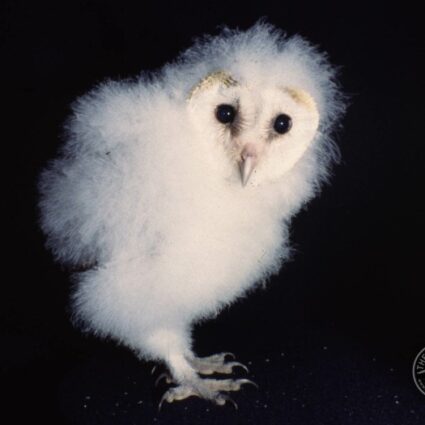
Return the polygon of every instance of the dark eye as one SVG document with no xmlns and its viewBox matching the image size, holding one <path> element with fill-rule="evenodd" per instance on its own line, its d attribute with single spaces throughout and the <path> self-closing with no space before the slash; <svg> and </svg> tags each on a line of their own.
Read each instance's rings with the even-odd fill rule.
<svg viewBox="0 0 425 425">
<path fill-rule="evenodd" d="M 292 125 L 292 118 L 285 114 L 281 114 L 276 117 L 274 122 L 273 127 L 276 132 L 280 134 L 284 134 L 288 132 L 291 129 Z"/>
<path fill-rule="evenodd" d="M 226 104 L 222 104 L 217 106 L 215 114 L 217 119 L 220 123 L 226 124 L 231 123 L 234 121 L 236 115 L 236 111 L 234 107 L 232 105 Z"/>
</svg>

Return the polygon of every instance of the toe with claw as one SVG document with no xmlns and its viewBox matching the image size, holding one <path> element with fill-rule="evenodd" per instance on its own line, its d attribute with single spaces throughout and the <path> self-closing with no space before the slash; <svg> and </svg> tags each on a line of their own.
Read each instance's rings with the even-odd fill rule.
<svg viewBox="0 0 425 425">
<path fill-rule="evenodd" d="M 228 374 L 233 373 L 233 368 L 239 367 L 243 369 L 249 374 L 248 368 L 242 363 L 236 361 L 232 361 L 226 362 L 226 357 L 230 356 L 234 360 L 235 356 L 231 353 L 225 352 L 206 357 L 194 357 L 191 359 L 189 359 L 192 367 L 199 373 L 203 375 L 210 375 L 215 373 Z"/>
</svg>

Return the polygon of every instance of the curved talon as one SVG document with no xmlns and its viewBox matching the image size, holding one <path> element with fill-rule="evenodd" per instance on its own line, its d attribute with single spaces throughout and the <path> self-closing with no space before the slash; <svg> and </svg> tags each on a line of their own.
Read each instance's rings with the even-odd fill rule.
<svg viewBox="0 0 425 425">
<path fill-rule="evenodd" d="M 159 403 L 158 408 L 158 412 L 160 411 L 164 401 L 167 400 L 168 402 L 167 397 L 167 393 L 165 393 L 162 397 Z"/>
<path fill-rule="evenodd" d="M 151 375 L 153 375 L 155 372 L 158 366 L 159 365 L 154 365 L 151 371 Z"/>
<path fill-rule="evenodd" d="M 161 373 L 156 380 L 154 385 L 156 386 L 154 387 L 158 386 L 159 382 L 163 379 L 165 378 L 167 384 L 173 383 L 172 382 L 171 378 L 168 373 L 164 372 L 165 373 Z"/>
<path fill-rule="evenodd" d="M 231 356 L 229 357 L 233 360 L 236 358 L 234 354 L 230 352 L 225 352 L 223 353 L 224 359 L 225 360 L 226 360 L 226 356 Z"/>
<path fill-rule="evenodd" d="M 228 402 L 230 402 L 236 410 L 238 410 L 238 406 L 236 402 L 230 397 L 224 394 L 220 394 L 215 400 L 216 404 L 222 406 L 223 406 Z"/>
<path fill-rule="evenodd" d="M 226 365 L 228 365 L 233 369 L 235 367 L 240 367 L 246 371 L 248 373 L 249 373 L 249 369 L 243 364 L 239 362 L 231 362 Z"/>
<path fill-rule="evenodd" d="M 257 384 L 251 380 L 247 379 L 239 379 L 237 382 L 241 385 L 246 384 L 250 384 L 254 386 L 258 389 L 259 389 L 259 388 L 258 384 Z"/>
</svg>

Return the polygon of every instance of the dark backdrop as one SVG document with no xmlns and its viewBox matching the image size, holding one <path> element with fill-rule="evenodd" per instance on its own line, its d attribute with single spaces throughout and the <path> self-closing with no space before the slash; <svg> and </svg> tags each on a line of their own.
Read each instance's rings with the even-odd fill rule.
<svg viewBox="0 0 425 425">
<path fill-rule="evenodd" d="M 8 395 L 3 404 L 12 412 L 13 423 L 23 423 L 24 415 L 58 424 L 366 424 L 421 424 L 425 419 L 425 398 L 414 386 L 411 370 L 414 357 L 425 344 L 425 309 L 422 187 L 424 106 L 423 77 L 420 60 L 423 53 L 423 35 L 419 33 L 419 11 L 407 5 L 369 4 L 290 1 L 262 2 L 262 6 L 244 2 L 185 3 L 100 1 L 42 2 L 3 1 L 1 5 L 1 69 L 7 73 L 2 82 L 4 128 L 13 130 L 3 137 L 3 162 L 8 176 L 3 188 L 10 190 L 11 200 L 2 207 L 8 217 L 5 226 L 13 238 L 3 245 L 12 258 L 6 262 L 1 285 L 2 347 L 2 380 Z M 217 319 L 196 327 L 196 350 L 203 355 L 224 350 L 232 351 L 252 369 L 249 375 L 261 389 L 247 388 L 233 396 L 240 406 L 236 413 L 231 406 L 220 408 L 197 399 L 166 405 L 158 415 L 156 406 L 165 386 L 153 389 L 152 365 L 140 362 L 127 349 L 81 334 L 70 325 L 67 309 L 69 278 L 43 249 L 43 238 L 37 227 L 35 180 L 45 162 L 56 154 L 59 134 L 71 101 L 105 78 L 133 77 L 143 69 L 154 70 L 190 45 L 194 36 L 218 32 L 218 25 L 246 28 L 262 17 L 291 34 L 300 33 L 328 52 L 332 62 L 342 66 L 341 81 L 352 102 L 338 138 L 343 160 L 336 168 L 332 184 L 294 220 L 291 235 L 296 254 L 264 292 L 260 290 L 223 312 Z"/>
</svg>

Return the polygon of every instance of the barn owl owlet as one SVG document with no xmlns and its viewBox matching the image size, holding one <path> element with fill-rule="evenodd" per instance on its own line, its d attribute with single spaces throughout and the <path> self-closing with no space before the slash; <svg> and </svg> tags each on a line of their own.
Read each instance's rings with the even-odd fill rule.
<svg viewBox="0 0 425 425">
<path fill-rule="evenodd" d="M 299 36 L 288 37 L 267 24 L 260 23 L 245 32 L 224 30 L 220 35 L 199 40 L 175 61 L 156 73 L 130 81 L 104 83 L 74 102 L 72 115 L 66 124 L 67 136 L 59 156 L 46 167 L 39 180 L 41 225 L 47 237 L 47 244 L 57 260 L 80 270 L 74 273 L 76 285 L 72 303 L 76 321 L 85 329 L 102 336 L 108 336 L 129 347 L 140 357 L 165 363 L 172 385 L 161 400 L 171 402 L 195 395 L 222 405 L 229 399 L 227 392 L 237 390 L 249 379 L 212 379 L 200 377 L 217 372 L 228 374 L 240 363 L 226 359 L 225 352 L 200 359 L 191 351 L 191 328 L 194 322 L 211 316 L 277 271 L 288 254 L 287 226 L 291 217 L 317 193 L 337 153 L 330 135 L 344 108 L 333 69 L 323 54 Z"/>
</svg>

